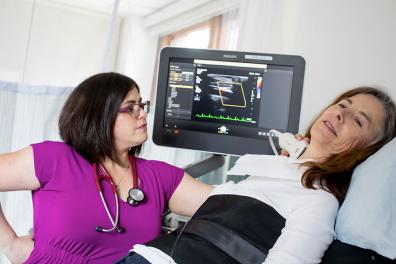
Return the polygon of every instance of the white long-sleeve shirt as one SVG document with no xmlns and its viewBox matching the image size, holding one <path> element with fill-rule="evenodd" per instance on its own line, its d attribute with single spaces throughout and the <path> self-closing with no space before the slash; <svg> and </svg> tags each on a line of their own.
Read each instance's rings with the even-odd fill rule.
<svg viewBox="0 0 396 264">
<path fill-rule="evenodd" d="M 332 194 L 320 189 L 314 190 L 303 187 L 301 183 L 301 177 L 304 171 L 299 165 L 301 161 L 281 156 L 253 155 L 245 155 L 240 158 L 235 165 L 228 173 L 234 175 L 251 175 L 250 177 L 237 183 L 230 182 L 217 186 L 209 195 L 219 195 L 228 194 L 245 196 L 254 198 L 263 202 L 274 208 L 280 215 L 286 219 L 285 226 L 275 244 L 269 251 L 265 264 L 300 264 L 320 263 L 322 257 L 327 248 L 333 240 L 335 235 L 334 228 L 334 223 L 338 208 L 338 201 Z M 140 245 L 136 245 L 133 250 L 151 262 L 160 264 L 162 259 L 169 264 L 169 259 L 162 254 L 158 254 L 158 250 Z"/>
</svg>

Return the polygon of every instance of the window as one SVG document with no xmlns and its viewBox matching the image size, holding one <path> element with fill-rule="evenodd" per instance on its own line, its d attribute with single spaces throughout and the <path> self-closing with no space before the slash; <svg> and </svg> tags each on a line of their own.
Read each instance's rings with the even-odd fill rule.
<svg viewBox="0 0 396 264">
<path fill-rule="evenodd" d="M 220 33 L 222 25 L 222 21 L 224 20 L 223 15 L 221 15 L 212 18 L 206 21 L 200 23 L 180 30 L 169 34 L 162 37 L 159 42 L 159 50 L 167 46 L 181 47 L 194 48 L 219 48 Z M 151 91 L 150 101 L 155 105 L 156 90 L 157 78 L 157 71 L 154 75 L 153 84 Z M 159 56 L 157 54 L 157 60 L 156 65 L 158 65 Z"/>
<path fill-rule="evenodd" d="M 218 48 L 218 44 L 219 34 L 221 23 L 221 16 L 216 16 L 206 21 L 192 26 L 167 35 L 161 38 L 160 43 L 160 48 L 167 46 L 181 47 L 196 48 Z"/>
</svg>

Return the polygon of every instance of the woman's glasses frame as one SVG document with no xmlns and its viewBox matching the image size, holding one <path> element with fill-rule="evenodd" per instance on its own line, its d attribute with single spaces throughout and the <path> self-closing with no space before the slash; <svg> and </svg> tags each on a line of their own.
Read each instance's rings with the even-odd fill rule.
<svg viewBox="0 0 396 264">
<path fill-rule="evenodd" d="M 142 110 L 148 114 L 150 110 L 150 101 L 146 101 L 144 102 L 134 103 L 130 104 L 127 106 L 119 109 L 118 112 L 121 113 L 128 113 L 130 116 L 137 117 L 139 116 L 141 110 Z"/>
</svg>

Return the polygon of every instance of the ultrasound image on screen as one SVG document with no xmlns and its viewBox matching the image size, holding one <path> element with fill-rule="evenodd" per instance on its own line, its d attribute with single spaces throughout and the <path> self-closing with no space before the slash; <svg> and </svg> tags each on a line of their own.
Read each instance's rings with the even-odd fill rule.
<svg viewBox="0 0 396 264">
<path fill-rule="evenodd" d="M 259 79 L 261 74 L 248 69 L 239 69 L 204 65 L 206 66 L 196 68 L 196 74 L 195 85 L 193 95 L 193 102 L 191 120 L 200 121 L 247 126 L 257 126 L 259 109 L 259 101 L 257 97 Z"/>
<path fill-rule="evenodd" d="M 269 128 L 275 128 L 279 130 L 287 129 L 290 92 L 292 77 L 292 68 L 288 67 L 260 64 L 207 60 L 172 60 L 169 65 L 167 91 L 165 110 L 164 128 L 168 128 L 189 130 L 228 135 L 248 136 L 259 138 L 265 136 Z"/>
</svg>

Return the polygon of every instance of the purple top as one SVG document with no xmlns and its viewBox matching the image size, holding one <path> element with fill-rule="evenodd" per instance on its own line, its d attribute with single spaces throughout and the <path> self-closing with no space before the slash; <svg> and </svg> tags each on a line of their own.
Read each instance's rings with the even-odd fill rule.
<svg viewBox="0 0 396 264">
<path fill-rule="evenodd" d="M 32 145 L 33 149 L 35 172 L 40 184 L 40 188 L 33 192 L 34 226 L 34 236 L 35 242 L 34 249 L 25 263 L 113 263 L 128 253 L 134 244 L 147 242 L 160 234 L 161 216 L 169 200 L 183 177 L 183 170 L 162 162 L 145 160 L 140 158 L 136 158 L 136 165 L 142 189 L 145 194 L 145 202 L 136 207 L 132 207 L 120 199 L 120 225 L 127 230 L 122 234 L 116 232 L 102 233 L 95 231 L 97 224 L 107 229 L 112 226 L 96 188 L 91 164 L 65 143 L 47 141 L 42 143 Z M 114 195 L 109 183 L 103 180 L 101 184 L 105 199 L 113 218 L 116 210 Z"/>
</svg>

